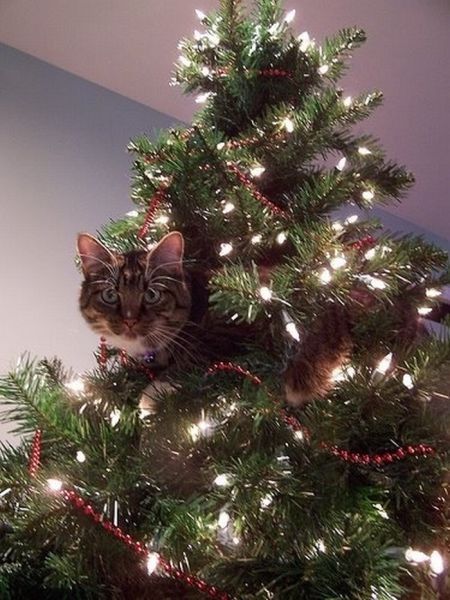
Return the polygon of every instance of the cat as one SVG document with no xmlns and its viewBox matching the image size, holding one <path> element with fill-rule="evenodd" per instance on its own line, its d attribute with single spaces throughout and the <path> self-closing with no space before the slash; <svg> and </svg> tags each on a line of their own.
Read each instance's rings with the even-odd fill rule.
<svg viewBox="0 0 450 600">
<path fill-rule="evenodd" d="M 128 355 L 138 360 L 152 356 L 152 366 L 161 373 L 172 363 L 180 360 L 198 362 L 203 357 L 206 366 L 208 360 L 226 360 L 234 357 L 241 341 L 241 347 L 252 338 L 251 325 L 229 326 L 212 321 L 208 309 L 208 276 L 199 277 L 184 263 L 184 239 L 180 232 L 175 231 L 168 234 L 149 251 L 139 250 L 122 253 L 113 252 L 92 236 L 85 233 L 79 235 L 77 247 L 84 276 L 80 297 L 80 310 L 90 327 L 112 346 L 126 351 Z M 353 348 L 352 321 L 348 308 L 335 303 L 330 304 L 314 319 L 281 375 L 284 384 L 286 400 L 292 406 L 299 407 L 312 400 L 326 396 L 334 385 L 333 372 L 348 361 Z M 270 276 L 270 268 L 260 275 L 266 279 Z"/>
</svg>

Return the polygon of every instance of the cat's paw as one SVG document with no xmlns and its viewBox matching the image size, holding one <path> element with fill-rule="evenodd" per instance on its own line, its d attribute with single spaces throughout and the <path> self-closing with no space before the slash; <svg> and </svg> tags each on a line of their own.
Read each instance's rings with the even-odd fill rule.
<svg viewBox="0 0 450 600">
<path fill-rule="evenodd" d="M 148 384 L 142 393 L 139 402 L 139 409 L 147 414 L 155 414 L 157 411 L 159 401 L 162 394 L 167 394 L 176 390 L 175 386 L 165 381 L 155 380 Z"/>
</svg>

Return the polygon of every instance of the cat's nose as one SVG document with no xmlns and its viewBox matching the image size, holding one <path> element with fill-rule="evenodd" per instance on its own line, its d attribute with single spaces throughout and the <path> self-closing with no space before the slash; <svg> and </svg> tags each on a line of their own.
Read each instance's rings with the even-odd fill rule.
<svg viewBox="0 0 450 600">
<path fill-rule="evenodd" d="M 138 320 L 136 319 L 124 319 L 123 321 L 127 327 L 131 330 L 137 324 Z"/>
</svg>

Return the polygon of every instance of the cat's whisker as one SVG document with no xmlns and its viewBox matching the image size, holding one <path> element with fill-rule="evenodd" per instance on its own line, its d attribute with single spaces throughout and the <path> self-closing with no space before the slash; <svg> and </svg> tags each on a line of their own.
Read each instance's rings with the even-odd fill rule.
<svg viewBox="0 0 450 600">
<path fill-rule="evenodd" d="M 106 262 L 97 257 L 90 254 L 83 254 L 79 253 L 80 258 L 85 257 L 98 262 L 104 266 L 111 275 L 111 277 L 115 280 L 116 280 L 119 272 L 117 264 L 113 265 L 109 264 Z"/>
<path fill-rule="evenodd" d="M 145 273 L 146 277 L 151 280 L 154 274 L 155 273 L 160 269 L 167 268 L 168 265 L 175 265 L 179 266 L 180 265 L 180 261 L 178 260 L 174 260 L 176 261 L 168 261 L 164 263 L 162 263 L 153 268 L 151 272 L 149 273 L 148 274 L 149 264 L 148 262 L 147 265 Z"/>
</svg>

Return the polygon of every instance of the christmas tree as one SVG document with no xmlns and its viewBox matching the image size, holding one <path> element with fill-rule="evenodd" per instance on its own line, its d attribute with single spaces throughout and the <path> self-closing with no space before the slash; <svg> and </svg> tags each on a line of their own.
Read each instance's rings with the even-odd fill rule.
<svg viewBox="0 0 450 600">
<path fill-rule="evenodd" d="M 207 313 L 206 343 L 214 345 L 213 362 L 192 354 L 159 373 L 149 360 L 139 360 L 101 341 L 95 370 L 77 377 L 55 360 L 22 359 L 15 370 L 0 380 L 3 417 L 24 439 L 18 448 L 3 445 L 0 469 L 0 497 L 2 514 L 0 598 L 177 598 L 374 599 L 433 599 L 450 597 L 445 568 L 450 537 L 446 474 L 449 461 L 445 377 L 450 361 L 450 338 L 434 338 L 423 331 L 421 318 L 431 311 L 448 276 L 446 254 L 416 237 L 388 235 L 368 213 L 372 205 L 400 200 L 414 180 L 405 169 L 387 160 L 376 138 L 352 132 L 352 126 L 369 116 L 383 99 L 378 91 L 350 98 L 338 86 L 352 52 L 366 40 L 364 32 L 356 28 L 343 30 L 320 46 L 305 33 L 292 32 L 293 11 L 285 13 L 277 0 L 258 0 L 249 15 L 238 0 L 222 0 L 218 12 L 209 16 L 197 12 L 203 30 L 182 44 L 174 81 L 203 105 L 191 127 L 166 130 L 155 143 L 144 137 L 132 141 L 135 210 L 106 226 L 98 238 L 115 253 L 149 247 L 174 230 L 182 233 L 185 243 L 185 267 L 204 284 L 194 302 Z M 298 400 L 285 392 L 287 373 L 300 363 L 302 375 L 318 369 L 318 358 L 332 356 L 343 322 L 351 324 L 345 361 L 334 368 L 331 381 Z M 364 216 L 339 219 L 334 211 L 346 205 L 360 208 Z M 184 347 L 195 349 L 195 327 Z"/>
</svg>

